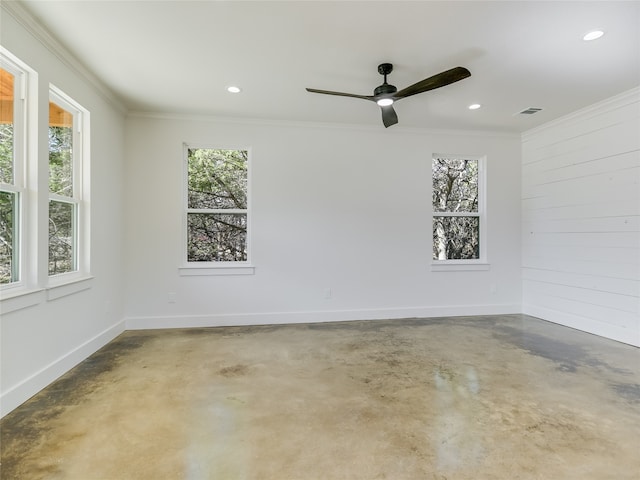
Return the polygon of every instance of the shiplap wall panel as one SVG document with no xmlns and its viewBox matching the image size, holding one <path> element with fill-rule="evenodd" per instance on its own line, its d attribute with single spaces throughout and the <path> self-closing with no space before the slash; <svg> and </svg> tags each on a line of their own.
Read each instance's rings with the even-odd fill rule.
<svg viewBox="0 0 640 480">
<path fill-rule="evenodd" d="M 582 317 L 619 328 L 626 329 L 632 331 L 637 320 L 637 313 L 628 311 L 615 309 L 592 302 L 589 296 L 574 299 L 568 298 L 565 291 L 556 289 L 551 292 L 540 291 L 542 284 L 533 282 L 526 286 L 531 290 L 530 297 L 533 303 L 543 305 L 548 309 L 559 311 L 564 311 Z"/>
<path fill-rule="evenodd" d="M 577 160 L 566 165 L 553 167 L 540 164 L 531 164 L 523 169 L 525 175 L 530 175 L 533 184 L 543 184 L 551 182 L 560 182 L 570 180 L 579 177 L 587 177 L 605 174 L 604 173 L 632 170 L 638 168 L 638 160 L 640 156 L 639 152 L 636 150 L 596 158 L 591 160 L 578 162 Z"/>
<path fill-rule="evenodd" d="M 611 127 L 634 129 L 633 121 L 637 121 L 638 111 L 638 106 L 633 99 L 626 103 L 631 96 L 637 95 L 637 91 L 630 91 L 609 101 L 591 107 L 566 118 L 567 121 L 552 122 L 552 128 L 541 128 L 525 133 L 524 138 L 527 144 L 522 146 L 532 153 L 523 159 L 523 165 L 558 156 L 563 157 L 572 151 L 585 149 L 585 145 L 578 139 L 586 134 L 592 135 Z M 611 146 L 613 151 L 624 150 L 624 144 Z M 627 137 L 625 142 L 638 142 L 638 136 Z M 534 136 L 545 131 L 545 136 L 536 138 Z M 603 111 L 602 106 L 608 110 Z"/>
<path fill-rule="evenodd" d="M 523 135 L 522 181 L 523 312 L 545 319 L 632 344 L 640 346 L 640 87 Z"/>
<path fill-rule="evenodd" d="M 568 258 L 575 260 L 608 263 L 637 264 L 639 255 L 637 249 L 625 247 L 612 247 L 590 246 L 558 245 L 540 244 L 532 242 L 527 246 L 528 256 L 533 257 L 545 257 L 543 258 L 562 260 Z"/>
<path fill-rule="evenodd" d="M 609 156 L 617 155 L 637 150 L 639 140 L 634 126 L 623 122 L 591 131 L 586 131 L 582 134 L 567 140 L 565 144 L 557 144 L 552 147 L 535 149 L 532 145 L 524 146 L 529 150 L 531 155 L 523 166 L 523 171 L 526 175 L 527 169 L 541 167 L 561 168 L 574 163 L 583 163 Z"/>
<path fill-rule="evenodd" d="M 583 204 L 575 205 L 543 206 L 530 201 L 529 208 L 527 212 L 527 219 L 534 220 L 538 218 L 554 219 L 577 218 L 591 218 L 607 216 L 613 212 L 619 216 L 633 216 L 638 208 L 633 205 L 610 200 L 587 205 Z"/>
<path fill-rule="evenodd" d="M 596 292 L 605 292 L 633 296 L 638 296 L 640 293 L 640 282 L 635 280 L 615 278 L 589 274 L 569 273 L 556 270 L 547 270 L 541 269 L 529 268 L 524 271 L 523 277 L 523 281 L 533 281 L 546 282 L 552 285 L 560 285 L 569 286 L 587 289 Z"/>
<path fill-rule="evenodd" d="M 547 245 L 556 246 L 569 246 L 573 247 L 579 244 L 581 247 L 598 247 L 603 248 L 607 247 L 616 248 L 629 248 L 637 251 L 637 246 L 638 236 L 636 232 L 618 233 L 620 232 L 576 233 L 543 233 L 537 232 L 535 236 L 527 237 L 523 239 L 525 244 L 530 248 Z M 531 234 L 531 232 L 526 232 L 527 234 Z"/>
<path fill-rule="evenodd" d="M 523 195 L 527 198 L 545 199 L 543 205 L 550 206 L 589 205 L 607 201 L 631 201 L 629 190 L 635 186 L 637 188 L 638 176 L 640 169 L 636 167 L 610 171 L 597 174 L 581 176 L 567 179 L 561 178 L 553 179 L 553 175 L 546 175 L 542 180 L 539 175 L 524 176 L 528 182 L 540 182 L 529 184 L 523 189 Z"/>
<path fill-rule="evenodd" d="M 615 262 L 588 261 L 575 259 L 570 257 L 562 259 L 546 256 L 536 256 L 525 254 L 523 261 L 523 269 L 532 269 L 556 271 L 568 273 L 575 273 L 585 275 L 592 275 L 615 278 L 623 280 L 636 280 L 638 273 L 638 269 L 637 265 L 630 262 L 621 263 Z"/>
<path fill-rule="evenodd" d="M 560 298 L 563 301 L 577 302 L 592 312 L 592 306 L 594 306 L 626 313 L 624 320 L 620 315 L 612 316 L 611 321 L 617 321 L 625 325 L 637 310 L 637 303 L 636 298 L 632 295 L 623 295 L 618 293 L 604 292 L 599 291 L 588 288 L 582 288 L 552 283 L 547 280 L 541 281 L 535 281 L 527 280 L 529 287 L 534 294 Z"/>
<path fill-rule="evenodd" d="M 623 342 L 634 344 L 628 341 L 629 337 L 633 337 L 633 326 L 631 329 L 616 326 L 602 319 L 597 320 L 587 317 L 563 311 L 561 316 L 558 315 L 558 309 L 549 308 L 542 306 L 545 302 L 541 301 L 534 305 L 530 304 L 527 309 L 528 314 L 540 318 L 545 319 L 580 330 L 592 333 Z"/>
</svg>

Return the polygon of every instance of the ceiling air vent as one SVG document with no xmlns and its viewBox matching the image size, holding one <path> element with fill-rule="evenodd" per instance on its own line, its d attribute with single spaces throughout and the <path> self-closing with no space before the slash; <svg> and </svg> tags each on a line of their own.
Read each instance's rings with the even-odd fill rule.
<svg viewBox="0 0 640 480">
<path fill-rule="evenodd" d="M 518 112 L 518 114 L 527 115 L 531 115 L 537 113 L 542 110 L 541 108 L 531 107 L 530 107 Z"/>
</svg>

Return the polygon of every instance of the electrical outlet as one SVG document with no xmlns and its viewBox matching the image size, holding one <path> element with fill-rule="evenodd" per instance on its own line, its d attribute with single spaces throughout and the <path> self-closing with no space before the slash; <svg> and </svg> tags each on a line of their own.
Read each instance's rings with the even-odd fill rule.
<svg viewBox="0 0 640 480">
<path fill-rule="evenodd" d="M 172 292 L 168 293 L 168 303 L 176 303 L 176 294 L 175 292 Z"/>
<path fill-rule="evenodd" d="M 324 291 L 324 298 L 327 299 L 327 300 L 332 298 L 332 292 L 331 288 L 326 288 Z"/>
</svg>

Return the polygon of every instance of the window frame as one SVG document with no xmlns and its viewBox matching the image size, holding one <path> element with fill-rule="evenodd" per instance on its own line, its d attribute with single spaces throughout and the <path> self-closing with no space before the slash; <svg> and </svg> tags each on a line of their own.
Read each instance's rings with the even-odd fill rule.
<svg viewBox="0 0 640 480">
<path fill-rule="evenodd" d="M 73 115 L 72 139 L 72 196 L 66 196 L 51 192 L 49 184 L 49 161 L 47 152 L 47 252 L 46 273 L 49 286 L 59 286 L 69 284 L 77 284 L 80 290 L 85 288 L 81 280 L 91 278 L 90 263 L 90 213 L 89 208 L 90 150 L 89 146 L 90 130 L 90 112 L 72 98 L 54 85 L 49 85 L 49 100 Z M 49 214 L 49 206 L 52 201 L 73 205 L 73 228 L 74 244 L 73 259 L 75 268 L 71 271 L 54 274 L 49 274 L 49 238 L 48 234 Z"/>
<path fill-rule="evenodd" d="M 0 183 L 0 191 L 14 195 L 14 215 L 12 257 L 12 276 L 15 280 L 0 285 L 0 290 L 4 295 L 24 290 L 36 282 L 30 275 L 34 262 L 31 255 L 26 255 L 29 248 L 28 240 L 32 223 L 31 217 L 35 215 L 35 206 L 29 193 L 29 168 L 32 154 L 29 146 L 30 134 L 34 125 L 34 117 L 29 109 L 32 102 L 36 102 L 34 93 L 33 82 L 37 80 L 37 73 L 5 49 L 0 46 L 0 66 L 14 76 L 13 107 L 13 150 L 12 183 Z"/>
<path fill-rule="evenodd" d="M 250 275 L 255 274 L 255 268 L 252 262 L 252 229 L 251 225 L 252 213 L 251 177 L 252 167 L 252 148 L 244 146 L 202 143 L 198 142 L 190 143 L 184 142 L 182 156 L 182 221 L 180 249 L 179 274 L 183 276 Z M 193 209 L 188 207 L 188 187 L 189 173 L 188 152 L 191 149 L 220 150 L 239 150 L 247 152 L 247 187 L 246 196 L 247 202 L 246 209 Z M 247 261 L 226 261 L 192 262 L 188 261 L 188 217 L 189 213 L 234 214 L 245 214 L 247 227 L 246 238 Z"/>
<path fill-rule="evenodd" d="M 78 216 L 78 271 L 48 277 L 48 201 L 49 197 L 48 170 L 48 149 L 44 147 L 44 135 L 48 136 L 49 102 L 38 101 L 41 92 L 38 72 L 0 45 L 0 65 L 14 75 L 15 84 L 20 87 L 20 95 L 15 93 L 14 109 L 18 114 L 14 118 L 14 176 L 12 185 L 3 183 L 3 191 L 19 191 L 18 207 L 16 216 L 18 229 L 17 256 L 20 277 L 18 281 L 0 285 L 0 306 L 2 313 L 6 314 L 92 288 L 93 278 L 90 273 L 90 197 L 90 113 L 52 84 L 48 89 L 82 112 L 78 125 L 82 131 L 81 139 L 77 143 L 82 149 L 81 161 L 75 164 L 77 169 L 75 175 L 78 191 L 82 193 Z M 20 75 L 20 81 L 15 80 L 16 73 Z"/>
<path fill-rule="evenodd" d="M 448 154 L 442 153 L 433 153 L 431 156 L 431 187 L 430 193 L 431 207 L 431 239 L 430 262 L 432 271 L 488 270 L 490 266 L 487 257 L 487 220 L 486 201 L 487 183 L 486 179 L 487 171 L 487 155 Z M 478 161 L 478 199 L 477 212 L 444 212 L 436 211 L 433 204 L 433 160 L 436 158 L 455 158 Z M 449 259 L 443 260 L 433 259 L 433 233 L 434 221 L 436 217 L 467 217 L 478 218 L 479 238 L 479 257 L 476 259 Z"/>
</svg>

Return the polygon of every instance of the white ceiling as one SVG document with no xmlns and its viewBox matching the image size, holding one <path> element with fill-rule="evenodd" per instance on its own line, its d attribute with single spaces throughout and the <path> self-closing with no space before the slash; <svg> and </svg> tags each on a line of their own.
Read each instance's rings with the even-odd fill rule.
<svg viewBox="0 0 640 480">
<path fill-rule="evenodd" d="M 386 61 L 395 65 L 388 81 L 400 89 L 456 65 L 468 68 L 473 76 L 457 83 L 402 100 L 395 105 L 399 120 L 398 126 L 521 132 L 640 85 L 640 2 L 478 1 L 358 1 L 61 1 L 22 1 L 38 20 L 133 111 L 168 112 L 265 119 L 377 125 L 383 130 L 379 109 L 372 101 L 307 93 L 305 87 L 369 95 L 382 81 L 376 66 Z M 583 42 L 583 34 L 598 27 L 607 33 L 599 41 Z M 530 106 L 544 109 L 532 116 L 513 115 Z M 241 94 L 228 94 L 224 88 L 233 84 L 243 88 Z M 470 112 L 467 105 L 477 102 L 484 107 Z"/>
</svg>

